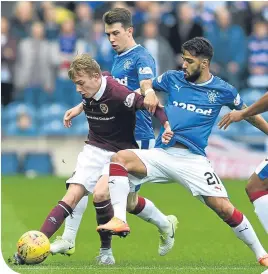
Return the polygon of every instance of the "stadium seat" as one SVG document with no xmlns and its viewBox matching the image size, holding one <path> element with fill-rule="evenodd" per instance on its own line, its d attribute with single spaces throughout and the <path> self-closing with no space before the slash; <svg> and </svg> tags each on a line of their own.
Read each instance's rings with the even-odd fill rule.
<svg viewBox="0 0 268 274">
<path fill-rule="evenodd" d="M 12 102 L 3 109 L 5 110 L 3 110 L 5 118 L 7 122 L 14 121 L 17 115 L 22 113 L 26 113 L 31 116 L 32 120 L 34 121 L 36 118 L 36 111 L 35 107 L 29 104 L 25 104 L 20 102 Z"/>
<path fill-rule="evenodd" d="M 41 123 L 43 123 L 47 122 L 52 119 L 60 119 L 62 122 L 65 113 L 69 108 L 68 106 L 64 104 L 55 103 L 51 104 L 46 104 L 40 107 L 39 119 Z"/>
<path fill-rule="evenodd" d="M 28 173 L 32 172 L 39 175 L 44 175 L 53 174 L 53 168 L 52 161 L 51 157 L 49 153 L 27 153 L 24 158 L 23 172 Z"/>
<path fill-rule="evenodd" d="M 89 128 L 87 120 L 84 117 L 84 121 L 82 122 L 77 123 L 73 124 L 72 128 L 69 130 L 73 132 L 72 135 L 83 136 L 87 136 L 88 134 Z"/>
<path fill-rule="evenodd" d="M 58 119 L 55 119 L 45 122 L 40 126 L 39 130 L 39 134 L 43 136 L 57 136 L 68 135 L 68 130 L 71 130 L 69 129 L 64 127 L 62 120 L 62 118 Z"/>
<path fill-rule="evenodd" d="M 250 105 L 257 101 L 265 92 L 265 91 L 257 89 L 243 89 L 245 90 L 241 90 L 241 97 L 243 100 L 247 105 Z"/>
<path fill-rule="evenodd" d="M 19 162 L 18 155 L 14 152 L 2 152 L 1 155 L 1 169 L 2 175 L 14 175 L 18 173 L 19 171 Z"/>
<path fill-rule="evenodd" d="M 38 130 L 35 123 L 32 124 L 30 128 L 23 130 L 17 127 L 17 125 L 16 121 L 13 121 L 3 126 L 3 134 L 6 136 L 37 136 L 38 134 Z"/>
</svg>

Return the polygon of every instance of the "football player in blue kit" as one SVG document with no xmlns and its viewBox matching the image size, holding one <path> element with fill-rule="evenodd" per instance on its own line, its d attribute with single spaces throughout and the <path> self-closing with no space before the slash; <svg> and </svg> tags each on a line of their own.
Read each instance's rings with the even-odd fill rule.
<svg viewBox="0 0 268 274">
<path fill-rule="evenodd" d="M 171 70 L 152 80 L 152 88 L 159 91 L 167 92 L 169 96 L 165 110 L 174 135 L 171 136 L 162 129 L 156 143 L 156 147 L 148 151 L 144 150 L 130 149 L 117 152 L 112 158 L 109 167 L 110 180 L 114 183 L 109 185 L 111 201 L 114 205 L 114 218 L 106 224 L 97 227 L 97 231 L 109 231 L 113 233 L 119 222 L 125 220 L 126 210 L 121 204 L 121 200 L 128 194 L 127 186 L 149 182 L 161 183 L 176 182 L 186 187 L 193 195 L 197 197 L 216 213 L 253 252 L 261 265 L 268 266 L 268 256 L 257 237 L 252 226 L 244 214 L 234 207 L 230 201 L 224 186 L 206 157 L 205 148 L 213 126 L 222 107 L 226 105 L 233 109 L 241 109 L 244 104 L 236 89 L 226 82 L 210 73 L 210 62 L 213 56 L 213 49 L 209 41 L 202 37 L 196 37 L 184 43 L 182 47 L 183 71 Z M 268 123 L 259 115 L 247 118 L 249 122 L 267 134 L 268 130 Z M 129 173 L 140 174 L 143 179 L 129 182 L 128 177 Z M 166 145 L 161 142 L 161 134 L 171 141 Z"/>
<path fill-rule="evenodd" d="M 255 208 L 255 213 L 256 213 L 266 232 L 268 233 L 268 157 L 262 161 L 251 176 L 248 183 L 246 187 L 246 191 L 250 200 L 253 204 Z M 222 119 L 219 124 L 219 128 L 222 128 L 226 129 L 232 122 L 238 122 L 251 116 L 259 114 L 268 111 L 268 92 L 259 99 L 259 100 L 250 106 L 239 111 L 233 111 L 225 115 Z"/>
<path fill-rule="evenodd" d="M 103 19 L 105 26 L 105 32 L 113 48 L 117 53 L 114 60 L 111 73 L 114 78 L 120 83 L 133 91 L 140 89 L 145 94 L 144 104 L 151 113 L 154 113 L 158 101 L 151 86 L 151 80 L 155 75 L 156 69 L 154 60 L 148 51 L 140 45 L 136 44 L 133 35 L 133 31 L 131 13 L 127 10 L 123 8 L 116 8 L 105 13 Z M 137 216 L 144 220 L 153 224 L 157 227 L 160 233 L 160 238 L 158 252 L 161 256 L 166 255 L 172 248 L 174 244 L 174 234 L 178 222 L 176 217 L 172 215 L 166 216 L 149 200 L 138 195 L 139 186 L 133 186 L 129 193 L 127 207 L 128 212 Z M 66 219 L 64 232 L 62 236 L 57 238 L 51 245 L 51 253 L 54 254 L 58 253 L 72 255 L 75 250 L 75 240 L 83 214 L 87 206 L 88 198 L 86 195 L 77 205 L 71 217 Z M 149 149 L 154 147 L 155 142 L 151 116 L 147 110 L 138 110 L 136 116 L 135 139 L 141 149 Z M 97 183 L 93 193 L 93 201 L 96 211 L 98 224 L 103 224 L 108 222 L 113 216 L 113 210 L 109 195 L 108 182 Z M 111 244 L 111 234 L 104 232 L 99 232 L 101 240 L 100 254 L 97 258 L 98 264 L 114 264 L 115 260 L 112 253 Z M 64 119 L 71 119 L 80 114 L 83 108 L 81 104 L 66 112 Z"/>
</svg>

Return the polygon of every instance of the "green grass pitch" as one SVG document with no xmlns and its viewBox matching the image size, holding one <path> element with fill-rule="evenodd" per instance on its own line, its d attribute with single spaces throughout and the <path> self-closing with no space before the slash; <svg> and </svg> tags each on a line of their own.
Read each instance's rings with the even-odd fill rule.
<svg viewBox="0 0 268 274">
<path fill-rule="evenodd" d="M 58 255 L 49 257 L 42 264 L 33 266 L 17 266 L 12 268 L 19 273 L 36 273 L 40 274 L 55 273 L 107 273 L 111 274 L 118 273 L 130 274 L 143 273 L 180 273 L 189 274 L 193 273 L 206 274 L 212 274 L 216 273 L 225 274 L 239 273 L 243 274 L 256 273 L 260 274 L 265 269 L 257 264 L 254 254 L 239 240 L 235 236 L 229 227 L 199 201 L 191 196 L 184 188 L 176 184 L 164 185 L 157 185 L 147 184 L 142 187 L 140 193 L 151 200 L 166 214 L 173 214 L 177 216 L 180 222 L 177 229 L 175 247 L 166 257 L 159 257 L 157 252 L 158 244 L 158 230 L 150 224 L 146 223 L 134 216 L 128 215 L 128 219 L 131 229 L 131 235 L 124 239 L 114 237 L 113 249 L 116 260 L 116 265 L 111 267 L 101 267 L 95 264 L 94 259 L 98 253 L 99 245 L 99 238 L 95 230 L 96 226 L 94 209 L 90 198 L 88 207 L 85 213 L 76 242 L 76 253 L 70 257 Z M 40 228 L 47 214 L 65 194 L 65 182 L 63 178 L 51 177 L 43 177 L 32 179 L 17 176 L 15 177 L 2 177 L 2 253 L 5 260 L 15 252 L 17 240 L 24 232 Z M 268 236 L 260 224 L 244 191 L 246 181 L 224 181 L 231 199 L 236 207 L 244 212 L 254 227 L 263 245 L 268 249 Z M 62 228 L 56 234 L 61 235 Z"/>
</svg>

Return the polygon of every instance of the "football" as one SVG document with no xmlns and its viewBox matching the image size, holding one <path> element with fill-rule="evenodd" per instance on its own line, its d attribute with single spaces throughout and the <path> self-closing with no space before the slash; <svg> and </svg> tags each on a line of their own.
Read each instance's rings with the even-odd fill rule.
<svg viewBox="0 0 268 274">
<path fill-rule="evenodd" d="M 43 262 L 48 256 L 50 252 L 50 244 L 49 240 L 46 236 L 46 235 L 39 231 L 28 231 L 21 236 L 17 243 L 17 251 L 20 258 L 25 261 L 26 264 L 37 264 Z"/>
</svg>

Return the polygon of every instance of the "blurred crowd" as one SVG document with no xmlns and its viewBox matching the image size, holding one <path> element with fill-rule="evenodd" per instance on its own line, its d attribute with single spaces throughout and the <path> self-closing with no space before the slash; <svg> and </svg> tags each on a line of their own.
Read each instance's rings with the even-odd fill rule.
<svg viewBox="0 0 268 274">
<path fill-rule="evenodd" d="M 103 13 L 113 7 L 124 7 L 129 9 L 133 15 L 134 35 L 136 41 L 148 49 L 156 61 L 158 75 L 169 69 L 178 69 L 182 66 L 181 51 L 181 45 L 187 40 L 197 36 L 204 36 L 208 38 L 214 47 L 214 56 L 211 66 L 211 71 L 229 82 L 239 89 L 255 88 L 265 90 L 268 86 L 268 1 L 240 1 L 228 2 L 224 1 L 206 2 L 201 1 L 181 2 L 151 2 L 147 1 L 133 2 L 104 2 L 100 1 L 70 2 L 2 2 L 1 29 L 1 87 L 2 105 L 6 106 L 13 102 L 21 102 L 40 108 L 45 105 L 60 103 L 68 107 L 73 106 L 82 100 L 76 92 L 72 82 L 68 79 L 67 72 L 71 61 L 77 53 L 88 52 L 98 61 L 102 69 L 110 71 L 113 60 L 114 53 L 104 32 L 104 26 L 102 20 Z M 23 116 L 19 120 L 27 124 L 27 119 Z"/>
</svg>

